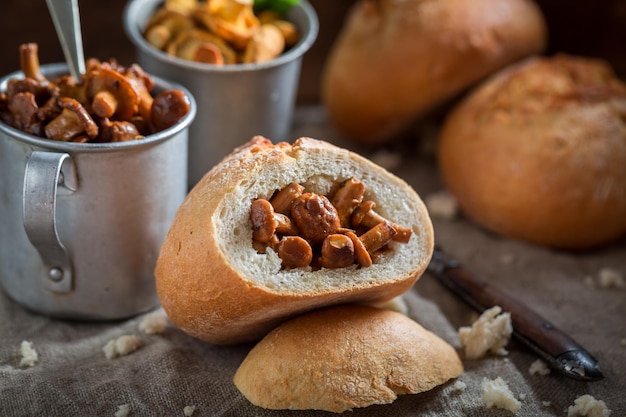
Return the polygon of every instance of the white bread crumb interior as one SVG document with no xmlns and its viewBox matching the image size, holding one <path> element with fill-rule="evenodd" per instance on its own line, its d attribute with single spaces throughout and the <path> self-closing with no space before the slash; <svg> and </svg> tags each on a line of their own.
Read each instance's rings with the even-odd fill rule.
<svg viewBox="0 0 626 417">
<path fill-rule="evenodd" d="M 521 408 L 521 403 L 516 399 L 505 381 L 500 377 L 495 378 L 497 379 L 491 380 L 484 378 L 481 384 L 481 386 L 483 393 L 483 398 L 488 408 L 495 407 L 515 412 Z"/>
<path fill-rule="evenodd" d="M 460 340 L 465 350 L 465 354 L 468 359 L 478 359 L 484 356 L 489 352 L 497 355 L 504 356 L 508 354 L 505 348 L 511 337 L 513 330 L 510 313 L 506 312 L 501 314 L 502 311 L 500 306 L 495 306 L 482 313 L 478 320 L 473 323 L 471 327 L 461 327 L 458 332 Z"/>
<path fill-rule="evenodd" d="M 575 401 L 573 405 L 569 406 L 567 412 L 567 417 L 609 417 L 613 412 L 606 406 L 605 401 L 599 400 L 588 394 L 579 396 Z"/>
<path fill-rule="evenodd" d="M 145 316 L 139 325 L 139 330 L 147 334 L 159 334 L 164 332 L 168 325 L 168 321 L 167 317 L 163 311 L 160 310 L 149 314 Z"/>
<path fill-rule="evenodd" d="M 20 353 L 22 357 L 20 361 L 20 367 L 31 367 L 35 365 L 38 360 L 38 355 L 37 351 L 33 347 L 33 343 L 25 340 L 21 342 L 20 349 Z"/>
<path fill-rule="evenodd" d="M 124 356 L 129 354 L 135 351 L 140 348 L 143 344 L 141 340 L 137 336 L 133 335 L 123 335 L 115 339 L 110 340 L 102 349 L 107 359 L 112 359 L 120 356 Z"/>
</svg>

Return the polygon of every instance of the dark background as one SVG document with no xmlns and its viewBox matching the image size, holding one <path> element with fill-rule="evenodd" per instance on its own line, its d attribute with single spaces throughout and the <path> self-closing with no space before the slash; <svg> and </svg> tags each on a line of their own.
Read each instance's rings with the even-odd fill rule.
<svg viewBox="0 0 626 417">
<path fill-rule="evenodd" d="M 550 33 L 548 53 L 561 52 L 604 58 L 610 62 L 621 77 L 626 79 L 626 0 L 537 0 L 546 17 Z M 0 24 L 1 53 L 0 58 L 0 74 L 4 75 L 19 69 L 18 47 L 23 42 L 38 42 L 41 64 L 60 62 L 64 59 L 44 0 L 2 0 L 3 18 Z M 123 29 L 122 14 L 127 0 L 79 0 L 85 56 L 106 60 L 113 57 L 126 66 L 135 61 L 134 50 Z M 315 102 L 318 98 L 319 78 L 326 54 L 342 24 L 346 12 L 354 0 L 337 0 L 333 1 L 311 0 L 320 18 L 320 32 L 315 45 L 304 57 L 299 94 L 300 101 Z"/>
</svg>

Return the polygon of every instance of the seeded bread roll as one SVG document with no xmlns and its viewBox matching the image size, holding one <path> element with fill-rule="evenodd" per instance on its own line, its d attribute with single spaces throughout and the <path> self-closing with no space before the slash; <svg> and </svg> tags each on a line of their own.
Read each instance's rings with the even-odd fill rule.
<svg viewBox="0 0 626 417">
<path fill-rule="evenodd" d="M 265 138 L 257 137 L 246 145 L 236 150 L 210 171 L 191 191 L 179 209 L 159 254 L 155 273 L 157 290 L 163 307 L 173 323 L 194 337 L 218 344 L 229 344 L 257 340 L 282 321 L 293 315 L 318 307 L 347 302 L 380 303 L 390 300 L 410 288 L 426 268 L 433 251 L 433 231 L 431 222 L 423 202 L 408 184 L 363 157 L 325 142 L 301 137 L 293 145 L 286 143 L 273 144 Z M 303 186 L 305 191 L 326 195 L 340 183 L 354 176 L 360 179 L 366 189 L 365 197 L 376 202 L 376 211 L 390 221 L 408 228 L 412 233 L 407 243 L 392 242 L 367 268 L 355 265 L 339 268 L 282 268 L 282 261 L 270 247 L 265 253 L 259 253 L 253 245 L 253 233 L 250 215 L 252 202 L 258 198 L 269 199 L 275 192 L 294 182 Z"/>
<path fill-rule="evenodd" d="M 322 98 L 331 120 L 346 137 L 360 144 L 375 146 L 393 139 L 427 112 L 491 73 L 523 58 L 542 51 L 546 45 L 547 32 L 543 14 L 532 0 L 359 0 L 351 11 L 329 55 L 322 77 Z"/>
<path fill-rule="evenodd" d="M 454 109 L 444 124 L 439 141 L 438 158 L 443 180 L 467 216 L 486 228 L 502 235 L 563 249 L 584 249 L 606 244 L 626 234 L 626 85 L 616 77 L 608 64 L 600 60 L 566 55 L 534 58 L 507 69 L 487 80 Z"/>
<path fill-rule="evenodd" d="M 399 313 L 365 306 L 352 306 L 331 307 L 302 315 L 283 324 L 271 332 L 252 349 L 242 363 L 234 376 L 234 383 L 249 401 L 262 408 L 302 410 L 309 409 L 323 410 L 339 413 L 356 408 L 393 402 L 398 395 L 424 392 L 459 376 L 463 370 L 462 363 L 453 347 L 409 318 Z"/>
</svg>

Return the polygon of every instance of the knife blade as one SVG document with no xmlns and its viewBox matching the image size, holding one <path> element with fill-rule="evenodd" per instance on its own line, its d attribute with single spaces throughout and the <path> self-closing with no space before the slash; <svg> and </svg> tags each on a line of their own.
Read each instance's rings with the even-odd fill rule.
<svg viewBox="0 0 626 417">
<path fill-rule="evenodd" d="M 603 378 L 596 359 L 586 350 L 568 335 L 520 301 L 474 275 L 466 269 L 456 260 L 437 247 L 434 251 L 433 256 L 428 267 L 428 271 L 437 277 L 441 283 L 479 312 L 483 311 L 496 305 L 500 306 L 504 312 L 510 312 L 513 329 L 513 336 L 522 343 L 530 348 L 554 369 L 567 376 L 575 379 L 587 381 L 596 381 Z"/>
</svg>

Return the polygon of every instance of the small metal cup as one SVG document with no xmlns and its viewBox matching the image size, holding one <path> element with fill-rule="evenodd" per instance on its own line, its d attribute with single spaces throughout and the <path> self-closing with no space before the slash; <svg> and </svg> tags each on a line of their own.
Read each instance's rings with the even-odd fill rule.
<svg viewBox="0 0 626 417">
<path fill-rule="evenodd" d="M 159 302 L 155 289 L 154 270 L 159 250 L 175 214 L 187 192 L 187 161 L 188 127 L 195 117 L 196 105 L 192 95 L 182 87 L 154 77 L 156 92 L 171 88 L 180 89 L 190 97 L 191 110 L 180 122 L 168 129 L 138 140 L 114 143 L 74 143 L 44 139 L 20 131 L 0 122 L 0 282 L 8 295 L 28 309 L 54 317 L 91 320 L 105 320 L 129 317 L 157 306 Z M 67 72 L 67 66 L 62 64 L 42 65 L 42 72 L 48 79 Z M 0 90 L 5 91 L 9 79 L 23 77 L 19 71 L 0 79 Z"/>
<path fill-rule="evenodd" d="M 287 19 L 297 26 L 301 35 L 299 43 L 279 57 L 269 62 L 258 64 L 241 64 L 218 66 L 194 62 L 171 56 L 149 44 L 141 34 L 155 10 L 162 4 L 163 0 L 132 0 L 127 4 L 124 14 L 124 25 L 127 34 L 137 49 L 137 62 L 147 71 L 186 86 L 194 95 L 198 104 L 198 116 L 190 128 L 189 151 L 189 188 L 193 187 L 199 179 L 228 153 L 255 135 L 263 135 L 276 141 L 288 141 L 299 78 L 302 56 L 313 44 L 318 34 L 318 18 L 312 6 L 303 0 L 288 12 Z"/>
</svg>

